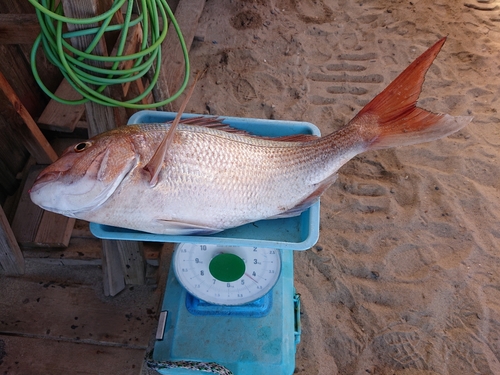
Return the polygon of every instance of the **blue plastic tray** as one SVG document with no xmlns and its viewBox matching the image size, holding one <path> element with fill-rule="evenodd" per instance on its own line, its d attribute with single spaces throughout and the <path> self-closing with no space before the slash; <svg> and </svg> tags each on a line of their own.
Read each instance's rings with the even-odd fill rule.
<svg viewBox="0 0 500 375">
<path fill-rule="evenodd" d="M 153 234 L 105 225 L 92 223 L 90 225 L 91 232 L 97 237 L 104 239 L 144 241 L 182 243 L 220 244 L 230 246 L 253 246 L 282 249 L 305 250 L 310 248 L 317 242 L 319 235 L 319 201 L 299 216 L 291 218 L 282 219 L 264 220 L 229 229 L 222 232 L 210 235 L 175 236 Z M 247 131 L 253 134 L 265 136 L 283 136 L 295 134 L 307 134 L 320 135 L 320 131 L 315 125 L 306 122 L 284 121 L 229 117 L 223 117 L 223 122 L 233 127 Z M 129 124 L 150 123 L 159 123 L 173 120 L 177 114 L 170 112 L 148 111 L 139 111 L 129 119 Z M 182 118 L 200 117 L 196 114 L 184 114 Z"/>
</svg>

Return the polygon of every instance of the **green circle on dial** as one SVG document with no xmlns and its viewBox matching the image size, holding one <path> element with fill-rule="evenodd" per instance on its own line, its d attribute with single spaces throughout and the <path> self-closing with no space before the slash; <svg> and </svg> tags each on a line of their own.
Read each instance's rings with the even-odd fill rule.
<svg viewBox="0 0 500 375">
<path fill-rule="evenodd" d="M 209 264 L 209 270 L 212 276 L 216 279 L 223 282 L 233 282 L 237 280 L 243 276 L 245 272 L 245 264 L 243 259 L 238 256 L 234 254 L 228 253 L 220 253 L 211 260 Z"/>
</svg>

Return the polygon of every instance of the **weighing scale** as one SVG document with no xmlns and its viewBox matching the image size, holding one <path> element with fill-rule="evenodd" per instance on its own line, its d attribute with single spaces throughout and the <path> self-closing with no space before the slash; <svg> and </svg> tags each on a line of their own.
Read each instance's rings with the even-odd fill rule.
<svg viewBox="0 0 500 375">
<path fill-rule="evenodd" d="M 296 345 L 300 342 L 300 300 L 293 287 L 293 250 L 307 250 L 315 244 L 319 236 L 319 201 L 297 217 L 259 221 L 211 235 L 181 236 L 157 235 L 92 223 L 90 227 L 93 234 L 100 238 L 107 239 L 166 242 L 176 243 L 167 282 L 154 349 L 152 365 L 160 374 L 183 375 L 191 374 L 280 375 L 290 375 L 294 373 Z M 310 123 L 225 117 L 223 122 L 254 134 L 265 136 L 282 136 L 294 134 L 319 134 L 319 129 Z M 176 113 L 149 111 L 141 111 L 131 117 L 128 124 L 166 122 L 174 119 Z M 185 114 L 183 118 L 196 117 L 200 115 Z"/>
</svg>

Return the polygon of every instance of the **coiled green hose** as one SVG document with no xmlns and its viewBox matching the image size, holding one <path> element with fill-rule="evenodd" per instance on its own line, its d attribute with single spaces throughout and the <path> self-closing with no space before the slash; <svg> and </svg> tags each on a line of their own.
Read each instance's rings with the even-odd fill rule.
<svg viewBox="0 0 500 375">
<path fill-rule="evenodd" d="M 119 106 L 135 109 L 144 109 L 164 106 L 179 97 L 188 84 L 190 67 L 187 48 L 178 24 L 166 0 L 138 0 L 139 15 L 133 19 L 133 9 L 134 1 L 124 0 L 116 0 L 108 11 L 95 17 L 83 19 L 69 18 L 63 15 L 62 4 L 56 5 L 56 0 L 29 0 L 34 7 L 41 27 L 41 33 L 34 42 L 30 58 L 33 73 L 36 80 L 44 92 L 52 98 L 62 103 L 76 105 L 90 101 L 109 106 Z M 185 62 L 184 79 L 178 91 L 170 97 L 160 102 L 151 104 L 137 103 L 150 94 L 158 80 L 161 63 L 161 44 L 166 37 L 169 20 L 174 27 L 180 42 Z M 47 88 L 40 78 L 36 65 L 36 54 L 40 44 L 50 62 L 59 68 L 72 87 L 84 97 L 79 100 L 68 100 L 58 97 Z M 135 98 L 125 101 L 119 101 L 102 94 L 105 88 L 111 85 L 132 82 L 146 75 L 151 70 L 153 70 L 151 81 L 142 93 Z M 116 56 L 103 56 L 91 54 L 105 32 L 121 30 Z M 140 51 L 129 55 L 123 55 L 126 40 L 129 28 L 141 23 L 143 35 Z M 93 35 L 92 41 L 84 52 L 73 47 L 67 40 L 69 38 Z M 110 25 L 113 15 L 121 10 L 127 2 L 123 24 Z M 81 30 L 63 33 L 63 23 L 91 26 Z M 132 68 L 121 70 L 117 69 L 122 61 L 133 61 Z M 101 26 L 94 27 L 97 22 Z"/>
</svg>

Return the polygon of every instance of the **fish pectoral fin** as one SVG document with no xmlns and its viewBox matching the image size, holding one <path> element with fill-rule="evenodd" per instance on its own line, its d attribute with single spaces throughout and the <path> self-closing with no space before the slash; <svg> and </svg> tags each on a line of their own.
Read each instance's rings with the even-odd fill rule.
<svg viewBox="0 0 500 375">
<path fill-rule="evenodd" d="M 318 200 L 325 190 L 335 182 L 337 178 L 337 174 L 335 174 L 317 184 L 316 189 L 307 197 L 298 204 L 292 208 L 279 214 L 269 218 L 269 219 L 286 218 L 297 216 L 314 204 Z"/>
<path fill-rule="evenodd" d="M 157 184 L 159 173 L 162 167 L 168 150 L 173 141 L 175 135 L 175 131 L 188 102 L 192 95 L 197 82 L 200 77 L 205 71 L 202 71 L 197 74 L 193 83 L 184 100 L 181 105 L 177 114 L 171 125 L 150 161 L 147 164 L 144 168 L 145 171 L 149 172 L 150 176 L 150 186 L 153 187 Z"/>
<path fill-rule="evenodd" d="M 213 228 L 193 223 L 184 222 L 166 219 L 157 219 L 157 222 L 161 223 L 165 230 L 165 234 L 174 235 L 207 235 L 219 232 L 223 230 L 219 228 Z"/>
</svg>

